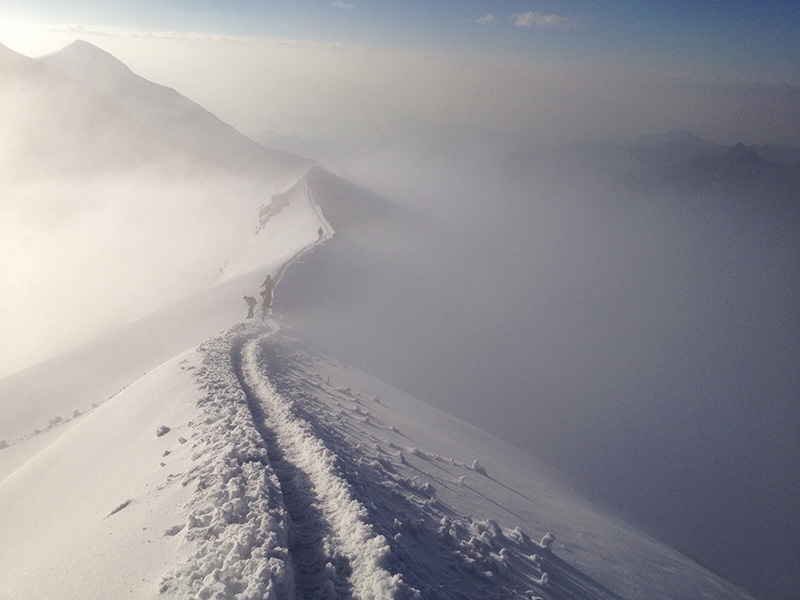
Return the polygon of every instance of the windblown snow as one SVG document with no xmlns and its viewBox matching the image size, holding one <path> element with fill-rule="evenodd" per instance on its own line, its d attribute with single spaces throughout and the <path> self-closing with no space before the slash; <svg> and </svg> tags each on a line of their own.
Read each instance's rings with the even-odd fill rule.
<svg viewBox="0 0 800 600">
<path fill-rule="evenodd" d="M 641 532 L 601 512 L 579 496 L 564 478 L 523 452 L 321 352 L 289 330 L 278 313 L 247 319 L 242 294 L 256 295 L 267 273 L 280 284 L 280 275 L 339 237 L 320 206 L 332 206 L 351 189 L 315 167 L 298 176 L 295 162 L 281 177 L 273 177 L 242 246 L 227 259 L 215 284 L 94 341 L 0 381 L 0 597 L 9 599 L 188 598 L 223 600 L 359 599 L 460 599 L 645 600 L 683 598 L 743 599 L 747 594 Z"/>
</svg>

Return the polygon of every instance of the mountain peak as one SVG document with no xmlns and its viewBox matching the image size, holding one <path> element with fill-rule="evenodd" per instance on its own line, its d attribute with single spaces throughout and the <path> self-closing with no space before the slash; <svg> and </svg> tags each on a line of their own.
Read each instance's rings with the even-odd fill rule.
<svg viewBox="0 0 800 600">
<path fill-rule="evenodd" d="M 59 50 L 52 53 L 53 54 L 63 54 L 80 55 L 84 57 L 91 56 L 100 57 L 120 64 L 124 64 L 108 52 L 84 40 L 78 39 Z"/>
<path fill-rule="evenodd" d="M 83 40 L 76 40 L 60 50 L 45 56 L 41 60 L 60 70 L 86 81 L 93 81 L 99 78 L 105 80 L 117 80 L 131 76 L 131 70 L 121 61 L 106 51 Z"/>
<path fill-rule="evenodd" d="M 765 160 L 759 155 L 754 146 L 747 146 L 739 141 L 733 148 L 729 150 L 726 156 L 728 163 L 739 167 L 760 165 Z"/>
</svg>

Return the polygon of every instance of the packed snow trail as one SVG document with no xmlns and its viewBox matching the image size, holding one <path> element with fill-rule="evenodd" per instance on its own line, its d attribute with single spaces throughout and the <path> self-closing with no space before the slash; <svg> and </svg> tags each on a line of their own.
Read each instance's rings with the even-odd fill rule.
<svg viewBox="0 0 800 600">
<path fill-rule="evenodd" d="M 291 461 L 287 460 L 274 432 L 267 426 L 268 418 L 257 395 L 247 383 L 242 368 L 242 352 L 245 339 L 235 341 L 231 354 L 233 365 L 246 396 L 255 425 L 265 443 L 269 461 L 279 481 L 281 495 L 289 517 L 288 525 L 288 549 L 296 568 L 295 579 L 299 596 L 303 598 L 312 598 L 321 593 L 324 597 L 349 597 L 350 587 L 348 579 L 349 563 L 344 556 L 331 557 L 325 537 L 329 528 L 310 490 L 314 487 L 308 476 Z"/>
<path fill-rule="evenodd" d="M 183 543 L 176 566 L 163 578 L 159 592 L 178 598 L 201 598 L 251 600 L 295 598 L 294 567 L 288 548 L 287 529 L 288 514 L 281 497 L 279 482 L 272 468 L 260 434 L 254 426 L 247 400 L 231 364 L 231 347 L 242 331 L 241 325 L 199 346 L 204 361 L 197 375 L 198 388 L 206 393 L 198 402 L 202 417 L 189 425 L 193 427 L 193 467 L 183 477 L 182 486 L 194 485 L 195 492 L 187 508 L 186 523 L 174 532 L 181 533 Z"/>
<path fill-rule="evenodd" d="M 390 551 L 387 540 L 373 531 L 365 507 L 355 500 L 347 483 L 339 474 L 338 459 L 313 432 L 307 423 L 295 415 L 288 400 L 278 395 L 266 375 L 268 367 L 259 351 L 259 339 L 250 338 L 232 347 L 233 361 L 252 414 L 265 443 L 271 465 L 280 483 L 283 501 L 290 518 L 289 547 L 296 570 L 296 584 L 302 597 L 375 599 L 410 598 L 417 596 L 417 592 L 404 585 L 400 575 L 391 573 L 384 567 Z"/>
</svg>

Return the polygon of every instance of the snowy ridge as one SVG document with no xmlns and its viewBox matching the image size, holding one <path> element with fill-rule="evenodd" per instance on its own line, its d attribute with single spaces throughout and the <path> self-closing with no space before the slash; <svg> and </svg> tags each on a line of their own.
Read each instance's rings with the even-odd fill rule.
<svg viewBox="0 0 800 600">
<path fill-rule="evenodd" d="M 272 195 L 269 203 L 261 208 L 256 233 L 227 263 L 222 270 L 222 275 L 218 282 L 220 283 L 256 270 L 267 270 L 277 278 L 296 257 L 323 239 L 327 239 L 334 234 L 334 230 L 309 192 L 306 172 L 283 190 Z M 323 236 L 320 240 L 318 231 L 322 227 Z"/>
<path fill-rule="evenodd" d="M 332 237 L 335 233 L 334 228 L 326 218 L 319 205 L 313 197 L 310 190 L 308 182 L 309 171 L 306 171 L 303 175 L 287 192 L 291 191 L 298 188 L 302 182 L 302 192 L 303 204 L 309 208 L 312 216 L 312 221 L 315 225 L 319 223 L 317 237 L 314 241 L 299 249 L 294 256 L 283 264 L 276 273 L 275 280 L 275 286 L 279 284 L 282 276 L 292 264 L 302 259 L 304 255 L 312 251 L 319 243 Z"/>
</svg>

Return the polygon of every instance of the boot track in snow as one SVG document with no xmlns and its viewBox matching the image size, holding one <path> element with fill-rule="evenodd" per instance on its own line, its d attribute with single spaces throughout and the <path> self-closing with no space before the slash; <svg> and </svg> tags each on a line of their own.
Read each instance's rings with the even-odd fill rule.
<svg viewBox="0 0 800 600">
<path fill-rule="evenodd" d="M 278 323 L 270 320 L 266 326 L 243 323 L 199 346 L 202 364 L 197 373 L 200 415 L 191 425 L 194 466 L 182 475 L 183 485 L 195 486 L 184 523 L 177 523 L 166 535 L 179 537 L 177 565 L 164 576 L 158 591 L 171 597 L 246 600 L 338 599 L 342 600 L 473 599 L 620 600 L 616 595 L 524 534 L 519 528 L 504 528 L 492 519 L 481 521 L 460 513 L 438 498 L 436 488 L 448 490 L 457 474 L 445 465 L 468 467 L 410 447 L 407 455 L 380 451 L 379 444 L 396 449 L 403 434 L 382 420 L 393 412 L 387 409 L 381 417 L 365 415 L 361 393 L 334 386 L 328 375 L 310 374 L 301 354 L 286 362 Z M 330 421 L 309 409 L 314 402 L 299 392 L 300 387 L 322 381 L 312 392 L 328 405 Z M 440 462 L 436 476 L 425 475 L 437 485 L 420 484 L 416 479 L 432 463 Z M 359 425 L 351 428 L 342 405 L 349 402 Z M 454 493 L 476 493 L 469 485 Z"/>
<path fill-rule="evenodd" d="M 303 598 L 335 598 L 384 599 L 416 596 L 415 591 L 403 584 L 400 575 L 389 573 L 384 567 L 390 548 L 385 538 L 374 531 L 365 508 L 356 500 L 337 466 L 338 459 L 314 433 L 310 425 L 294 413 L 290 400 L 280 396 L 269 381 L 264 357 L 257 337 L 251 336 L 236 340 L 231 349 L 232 365 L 244 393 L 257 430 L 264 440 L 270 465 L 278 479 L 285 509 L 289 516 L 288 547 L 294 567 L 297 596 Z"/>
</svg>

